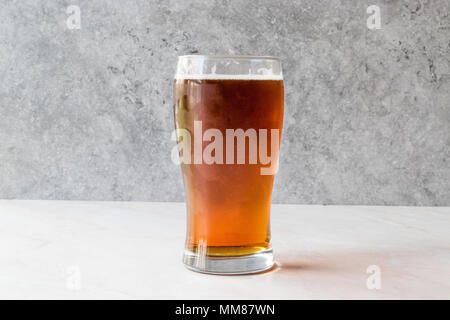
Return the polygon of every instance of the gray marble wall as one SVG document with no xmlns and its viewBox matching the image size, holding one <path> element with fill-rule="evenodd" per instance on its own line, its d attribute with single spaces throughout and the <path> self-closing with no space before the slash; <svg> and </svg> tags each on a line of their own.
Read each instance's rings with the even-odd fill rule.
<svg viewBox="0 0 450 320">
<path fill-rule="evenodd" d="M 282 58 L 285 76 L 286 102 L 281 162 L 274 193 L 274 203 L 398 205 L 450 205 L 450 0 L 384 1 L 380 0 L 326 1 L 316 0 L 294 1 L 227 0 L 219 1 L 161 0 L 85 1 L 1 0 L 0 5 L 0 198 L 166 201 L 182 201 L 184 196 L 180 169 L 170 161 L 172 118 L 172 81 L 177 55 L 193 53 L 210 53 L 276 55 Z M 368 5 L 378 5 L 381 10 L 381 29 L 368 29 Z M 72 11 L 66 12 L 68 5 L 78 5 L 81 11 L 81 29 L 70 29 L 67 20 Z"/>
</svg>

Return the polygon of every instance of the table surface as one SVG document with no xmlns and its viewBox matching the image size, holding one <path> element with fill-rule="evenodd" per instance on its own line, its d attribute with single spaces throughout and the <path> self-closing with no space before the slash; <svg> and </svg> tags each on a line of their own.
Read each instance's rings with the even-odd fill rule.
<svg viewBox="0 0 450 320">
<path fill-rule="evenodd" d="M 272 242 L 278 267 L 267 273 L 244 276 L 219 276 L 196 273 L 185 269 L 181 261 L 185 231 L 185 205 L 181 203 L 32 201 L 0 200 L 0 298 L 48 299 L 304 299 L 381 299 L 450 298 L 450 207 L 393 207 L 272 205 Z"/>
</svg>

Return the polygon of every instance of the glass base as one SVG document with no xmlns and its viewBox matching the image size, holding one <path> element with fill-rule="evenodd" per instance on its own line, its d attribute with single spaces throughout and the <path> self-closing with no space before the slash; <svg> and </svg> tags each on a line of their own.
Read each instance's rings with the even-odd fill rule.
<svg viewBox="0 0 450 320">
<path fill-rule="evenodd" d="M 236 275 L 258 273 L 272 268 L 274 264 L 273 253 L 271 248 L 263 251 L 247 255 L 237 256 L 217 256 L 199 255 L 201 254 L 189 250 L 185 250 L 183 258 L 183 262 L 188 269 L 198 272 L 211 274 L 230 275 Z"/>
</svg>

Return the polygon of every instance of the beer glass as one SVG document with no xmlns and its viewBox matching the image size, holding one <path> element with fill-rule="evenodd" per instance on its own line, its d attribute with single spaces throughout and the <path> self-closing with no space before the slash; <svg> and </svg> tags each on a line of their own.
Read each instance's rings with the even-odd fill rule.
<svg viewBox="0 0 450 320">
<path fill-rule="evenodd" d="M 261 272 L 273 266 L 273 255 L 270 243 L 270 207 L 274 176 L 277 169 L 283 117 L 284 103 L 283 77 L 280 61 L 277 57 L 190 55 L 179 57 L 174 83 L 174 115 L 177 146 L 174 153 L 181 166 L 186 197 L 187 215 L 187 232 L 183 262 L 190 269 L 201 272 L 219 274 L 241 274 Z"/>
</svg>

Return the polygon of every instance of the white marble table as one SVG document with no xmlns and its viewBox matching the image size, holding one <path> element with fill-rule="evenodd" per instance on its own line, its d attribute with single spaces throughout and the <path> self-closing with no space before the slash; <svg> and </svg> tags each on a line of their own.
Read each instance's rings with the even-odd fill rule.
<svg viewBox="0 0 450 320">
<path fill-rule="evenodd" d="M 279 267 L 271 272 L 248 276 L 218 276 L 195 273 L 184 268 L 181 262 L 185 225 L 185 208 L 183 203 L 144 203 L 37 201 L 19 201 L 1 200 L 0 205 L 0 298 L 46 298 L 77 299 L 83 298 L 216 299 L 254 299 L 367 298 L 372 299 L 387 298 L 450 298 L 450 208 L 274 205 L 272 212 L 273 246 Z M 376 270 L 379 270 L 381 288 L 377 289 Z"/>
</svg>

